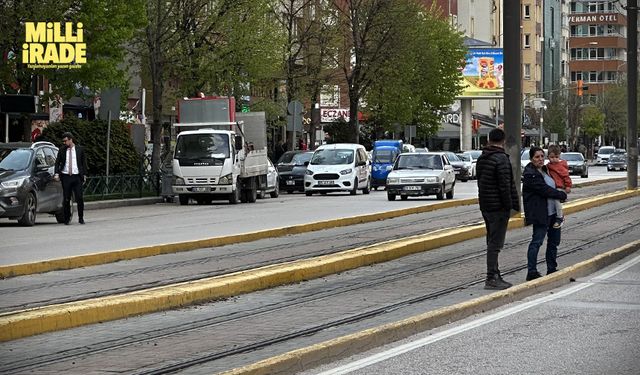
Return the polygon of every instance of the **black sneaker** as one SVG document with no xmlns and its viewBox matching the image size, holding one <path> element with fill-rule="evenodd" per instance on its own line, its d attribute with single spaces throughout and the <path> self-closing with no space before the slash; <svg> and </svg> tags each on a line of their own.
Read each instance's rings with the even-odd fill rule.
<svg viewBox="0 0 640 375">
<path fill-rule="evenodd" d="M 526 277 L 526 281 L 529 281 L 534 280 L 543 276 L 538 272 L 537 271 L 535 272 L 529 272 Z"/>
<path fill-rule="evenodd" d="M 490 277 L 487 277 L 484 289 L 493 290 L 501 290 L 509 288 L 513 285 L 512 284 L 503 280 L 500 276 L 494 276 Z"/>
<path fill-rule="evenodd" d="M 549 269 L 551 270 L 547 270 L 547 275 L 549 275 L 553 273 L 557 272 L 557 269 Z"/>
</svg>

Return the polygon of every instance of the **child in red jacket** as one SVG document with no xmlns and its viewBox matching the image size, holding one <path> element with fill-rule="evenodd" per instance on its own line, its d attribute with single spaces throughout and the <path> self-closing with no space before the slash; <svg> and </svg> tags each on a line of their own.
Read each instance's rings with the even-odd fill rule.
<svg viewBox="0 0 640 375">
<path fill-rule="evenodd" d="M 549 162 L 547 165 L 547 169 L 550 176 L 554 179 L 557 189 L 566 192 L 567 194 L 571 192 L 572 182 L 569 173 L 567 161 L 560 159 L 561 150 L 559 146 L 555 145 L 550 145 L 548 151 L 548 156 Z M 553 226 L 555 228 L 561 228 L 564 221 L 564 217 L 562 209 L 562 204 L 559 200 L 555 200 L 556 210 L 556 220 Z"/>
</svg>

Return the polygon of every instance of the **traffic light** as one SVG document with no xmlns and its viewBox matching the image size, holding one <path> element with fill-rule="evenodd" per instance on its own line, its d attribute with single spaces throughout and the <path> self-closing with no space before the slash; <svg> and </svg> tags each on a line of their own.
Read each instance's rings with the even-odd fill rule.
<svg viewBox="0 0 640 375">
<path fill-rule="evenodd" d="M 584 96 L 583 95 L 583 91 L 584 91 L 588 90 L 588 86 L 584 86 L 583 84 L 583 80 L 578 80 L 577 83 L 577 95 L 580 97 Z"/>
</svg>

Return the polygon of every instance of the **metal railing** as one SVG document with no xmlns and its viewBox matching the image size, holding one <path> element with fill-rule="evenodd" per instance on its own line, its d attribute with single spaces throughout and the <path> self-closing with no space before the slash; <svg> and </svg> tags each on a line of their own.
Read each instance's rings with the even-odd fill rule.
<svg viewBox="0 0 640 375">
<path fill-rule="evenodd" d="M 84 196 L 85 200 L 90 201 L 115 199 L 138 198 L 152 196 L 159 196 L 161 192 L 161 173 L 154 173 L 150 172 L 150 156 L 145 155 L 142 159 L 139 174 L 132 175 L 88 176 L 84 188 Z"/>
</svg>

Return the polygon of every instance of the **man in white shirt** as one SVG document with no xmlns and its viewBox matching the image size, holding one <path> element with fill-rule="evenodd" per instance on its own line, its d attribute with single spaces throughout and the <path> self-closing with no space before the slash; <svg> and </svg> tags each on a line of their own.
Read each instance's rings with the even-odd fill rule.
<svg viewBox="0 0 640 375">
<path fill-rule="evenodd" d="M 84 211 L 83 190 L 83 185 L 86 180 L 87 166 L 86 154 L 81 146 L 75 144 L 73 136 L 71 132 L 65 132 L 62 136 L 64 145 L 59 149 L 55 166 L 55 174 L 54 178 L 62 180 L 63 193 L 64 221 L 65 225 L 69 225 L 71 218 L 71 195 L 73 195 L 77 204 L 78 216 L 80 224 L 85 224 L 83 216 Z"/>
</svg>

